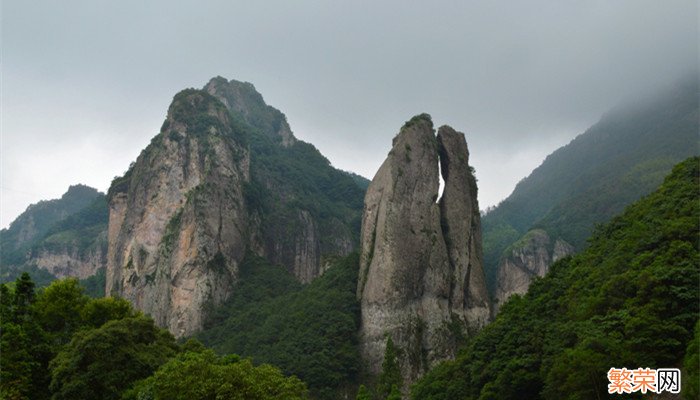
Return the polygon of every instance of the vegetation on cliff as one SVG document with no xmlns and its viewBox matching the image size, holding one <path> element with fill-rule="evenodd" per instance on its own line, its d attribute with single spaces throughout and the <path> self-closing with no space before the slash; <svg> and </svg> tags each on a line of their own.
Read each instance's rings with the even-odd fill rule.
<svg viewBox="0 0 700 400">
<path fill-rule="evenodd" d="M 359 259 L 354 253 L 347 257 L 338 260 L 321 276 L 308 285 L 302 286 L 285 269 L 270 264 L 261 258 L 248 255 L 242 265 L 240 283 L 227 303 L 213 312 L 211 319 L 197 338 L 221 354 L 235 353 L 245 357 L 252 357 L 255 362 L 271 363 L 287 374 L 296 375 L 308 384 L 312 397 L 320 399 L 336 399 L 342 391 L 349 390 L 357 380 L 360 369 L 360 364 L 356 334 L 359 322 L 359 307 L 355 295 Z"/>
<path fill-rule="evenodd" d="M 605 222 L 622 211 L 624 207 L 654 190 L 677 162 L 698 154 L 698 80 L 680 82 L 674 90 L 636 104 L 626 104 L 610 111 L 598 122 L 568 144 L 549 155 L 540 166 L 518 184 L 511 195 L 483 217 L 483 242 L 485 270 L 490 289 L 494 290 L 499 259 L 508 253 L 506 249 L 532 228 L 543 228 L 553 240 L 562 239 L 581 251 L 596 224 Z"/>
<path fill-rule="evenodd" d="M 699 276 L 700 205 L 698 199 L 700 158 L 691 158 L 676 166 L 658 190 L 627 208 L 624 213 L 595 231 L 587 249 L 580 254 L 555 263 L 547 276 L 534 282 L 526 296 L 515 296 L 504 305 L 496 320 L 477 335 L 454 361 L 441 364 L 415 385 L 412 392 L 415 399 L 576 399 L 607 398 L 607 371 L 612 367 L 630 367 L 672 368 L 681 366 L 684 360 L 697 360 L 697 343 L 691 341 L 698 320 L 700 295 Z M 697 366 L 690 366 L 682 380 L 689 390 L 694 390 L 691 382 L 697 379 Z"/>
</svg>

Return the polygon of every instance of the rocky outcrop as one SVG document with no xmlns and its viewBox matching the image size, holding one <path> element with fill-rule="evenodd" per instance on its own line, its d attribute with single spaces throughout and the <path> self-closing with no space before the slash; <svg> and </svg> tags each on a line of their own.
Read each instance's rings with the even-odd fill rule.
<svg viewBox="0 0 700 400">
<path fill-rule="evenodd" d="M 524 294 L 535 277 L 542 277 L 548 272 L 551 265 L 558 260 L 575 252 L 573 246 L 560 239 L 552 240 L 545 230 L 539 229 L 534 229 L 525 234 L 520 240 L 512 245 L 510 249 L 506 250 L 508 255 L 502 259 L 498 266 L 494 308 L 496 312 L 507 299 L 514 294 Z"/>
<path fill-rule="evenodd" d="M 234 80 L 228 80 L 222 77 L 217 77 L 210 80 L 204 88 L 204 90 L 221 101 L 230 111 L 241 116 L 244 121 L 258 129 L 280 143 L 287 148 L 297 142 L 293 134 L 284 114 L 275 108 L 265 104 L 262 95 L 255 89 L 254 85 L 248 82 L 241 82 Z"/>
<path fill-rule="evenodd" d="M 249 153 L 240 136 L 234 131 L 228 111 L 220 102 L 206 92 L 190 89 L 176 95 L 160 134 L 155 137 L 124 178 L 113 183 L 110 193 L 110 219 L 106 293 L 126 298 L 139 309 L 151 315 L 158 324 L 167 328 L 177 336 L 192 334 L 201 326 L 204 308 L 223 303 L 237 278 L 238 266 L 245 254 L 248 241 L 248 220 L 243 197 L 243 184 L 249 180 Z"/>
<path fill-rule="evenodd" d="M 310 282 L 324 271 L 324 258 L 349 254 L 358 243 L 354 220 L 359 222 L 363 192 L 346 173 L 337 170 L 312 146 L 294 138 L 283 114 L 265 103 L 252 85 L 219 77 L 211 80 L 203 90 L 188 89 L 175 96 L 160 132 L 123 177 L 114 180 L 109 191 L 109 215 L 106 293 L 124 297 L 179 337 L 190 335 L 200 329 L 208 311 L 225 301 L 235 288 L 238 277 L 238 266 L 248 252 L 284 266 L 303 283 Z"/>
<path fill-rule="evenodd" d="M 42 250 L 30 257 L 28 264 L 32 264 L 39 268 L 45 269 L 57 278 L 75 277 L 81 279 L 85 279 L 96 274 L 98 270 L 105 267 L 106 263 L 106 254 L 100 249 L 95 249 L 85 254 L 76 248 L 66 248 L 58 251 L 54 250 Z"/>
<path fill-rule="evenodd" d="M 361 257 L 357 295 L 361 305 L 361 353 L 371 374 L 378 374 L 381 366 L 388 335 L 400 350 L 400 362 L 405 383 L 412 382 L 438 361 L 454 357 L 458 337 L 472 327 L 477 328 L 488 322 L 490 306 L 481 265 L 480 225 L 475 180 L 468 164 L 468 152 L 464 136 L 448 127 L 441 127 L 436 140 L 430 116 L 420 115 L 408 122 L 394 139 L 392 149 L 367 189 L 361 232 Z M 442 167 L 445 187 L 442 199 L 437 204 L 439 180 L 439 160 Z"/>
</svg>

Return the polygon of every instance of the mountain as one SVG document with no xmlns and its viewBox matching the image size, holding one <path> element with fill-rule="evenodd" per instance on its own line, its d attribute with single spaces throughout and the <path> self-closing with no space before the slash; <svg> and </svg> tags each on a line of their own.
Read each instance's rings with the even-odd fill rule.
<svg viewBox="0 0 700 400">
<path fill-rule="evenodd" d="M 222 304 L 230 297 L 239 281 L 241 263 L 248 252 L 283 266 L 301 283 L 309 283 L 321 274 L 335 257 L 349 254 L 357 245 L 364 191 L 353 176 L 336 169 L 311 145 L 295 138 L 283 113 L 266 104 L 252 84 L 216 77 L 202 89 L 187 89 L 175 95 L 162 128 L 124 176 L 114 180 L 108 193 L 109 215 L 107 293 L 124 297 L 180 338 L 200 330 L 207 316 L 205 312 Z"/>
<path fill-rule="evenodd" d="M 510 196 L 483 217 L 485 271 L 492 295 L 497 299 L 496 307 L 513 293 L 522 293 L 534 276 L 542 276 L 553 260 L 551 248 L 539 248 L 536 252 L 549 253 L 549 261 L 542 265 L 521 265 L 516 272 L 512 267 L 521 264 L 520 253 L 526 250 L 518 246 L 529 242 L 522 239 L 532 228 L 547 234 L 550 246 L 560 242 L 563 255 L 586 248 L 586 241 L 596 224 L 606 221 L 621 211 L 624 207 L 657 187 L 673 165 L 690 156 L 698 154 L 699 111 L 697 78 L 679 82 L 676 87 L 661 94 L 615 108 L 602 117 L 600 121 L 566 145 L 548 156 L 542 164 L 518 184 Z M 503 268 L 515 272 L 509 275 Z M 521 288 L 510 291 L 502 288 Z"/>
<path fill-rule="evenodd" d="M 105 266 L 106 256 L 107 206 L 104 194 L 84 185 L 74 185 L 59 199 L 43 201 L 29 206 L 26 211 L 16 218 L 7 229 L 0 231 L 0 238 L 2 253 L 0 264 L 3 268 L 2 281 L 10 281 L 16 279 L 22 271 L 29 270 L 41 277 L 40 282 L 44 283 L 54 277 L 72 276 L 82 278 L 90 277 Z"/>
<path fill-rule="evenodd" d="M 402 380 L 406 385 L 412 382 L 438 361 L 454 357 L 459 341 L 471 329 L 481 328 L 490 318 L 490 306 L 483 273 L 480 247 L 481 237 L 476 182 L 468 162 L 469 155 L 464 135 L 447 126 L 440 127 L 436 138 L 431 117 L 423 113 L 407 122 L 393 140 L 391 151 L 369 185 L 365 199 L 361 237 L 361 255 L 357 295 L 361 306 L 360 351 L 371 375 L 380 376 L 383 364 L 388 362 L 386 353 L 395 347 Z M 442 196 L 438 201 L 439 169 L 446 185 Z"/>
<path fill-rule="evenodd" d="M 687 393 L 685 398 L 697 398 L 697 345 L 700 332 L 700 250 L 700 204 L 697 197 L 700 184 L 700 158 L 693 157 L 676 166 L 658 189 L 625 209 L 623 213 L 595 230 L 587 248 L 577 255 L 556 262 L 547 275 L 533 283 L 525 296 L 514 296 L 504 304 L 496 319 L 473 339 L 456 360 L 439 365 L 413 388 L 413 399 L 587 399 L 620 397 L 608 394 L 608 371 L 612 368 L 683 368 L 682 390 L 696 390 L 695 394 Z M 629 398 L 642 398 L 637 392 Z"/>
</svg>

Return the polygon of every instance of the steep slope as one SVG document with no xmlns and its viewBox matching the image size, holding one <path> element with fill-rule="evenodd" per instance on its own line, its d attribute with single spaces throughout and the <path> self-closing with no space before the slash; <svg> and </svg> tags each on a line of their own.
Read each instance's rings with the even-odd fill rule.
<svg viewBox="0 0 700 400">
<path fill-rule="evenodd" d="M 5 281 L 14 280 L 23 271 L 31 271 L 42 276 L 39 283 L 45 283 L 48 278 L 71 276 L 83 279 L 95 274 L 100 268 L 104 268 L 106 261 L 107 206 L 105 196 L 94 189 L 83 185 L 76 185 L 70 187 L 61 199 L 45 201 L 32 205 L 11 224 L 10 228 L 1 232 L 2 248 L 2 257 L 1 264 L 3 268 L 1 279 Z"/>
<path fill-rule="evenodd" d="M 579 254 L 555 263 L 547 276 L 532 285 L 525 296 L 516 296 L 506 303 L 495 320 L 478 334 L 456 361 L 440 364 L 413 388 L 413 399 L 578 399 L 609 398 L 606 373 L 611 367 L 642 368 L 672 368 L 681 366 L 700 313 L 700 254 L 698 247 L 700 236 L 700 205 L 698 197 L 700 158 L 694 157 L 678 165 L 655 192 L 630 206 L 623 213 L 595 231 L 588 248 Z M 681 382 L 693 381 L 685 376 Z"/>
<path fill-rule="evenodd" d="M 311 145 L 294 138 L 283 114 L 266 104 L 251 84 L 217 77 L 211 80 L 203 90 L 188 89 L 175 96 L 160 132 L 123 177 L 114 180 L 108 194 L 110 207 L 107 293 L 128 298 L 138 308 L 152 315 L 159 325 L 167 327 L 177 336 L 190 335 L 200 329 L 207 316 L 205 312 L 223 303 L 230 295 L 238 282 L 239 265 L 248 251 L 285 267 L 301 282 L 308 283 L 321 274 L 332 257 L 346 255 L 356 247 L 363 192 L 350 175 L 336 169 Z"/>
<path fill-rule="evenodd" d="M 479 212 L 476 200 L 476 183 L 468 165 L 468 154 L 464 136 L 448 127 L 441 127 L 436 139 L 430 117 L 423 114 L 406 123 L 394 140 L 392 149 L 369 186 L 365 199 L 361 238 L 361 255 L 358 291 L 361 307 L 360 347 L 370 374 L 379 374 L 388 335 L 400 350 L 399 362 L 405 383 L 412 382 L 437 361 L 453 357 L 459 337 L 470 327 L 479 327 L 489 320 L 489 304 L 481 265 Z M 444 194 L 438 205 L 438 159 L 441 163 L 445 184 Z"/>
<path fill-rule="evenodd" d="M 43 201 L 31 205 L 10 224 L 9 228 L 0 231 L 0 246 L 2 250 L 2 264 L 16 264 L 24 261 L 26 249 L 50 229 L 52 225 L 72 214 L 89 205 L 100 195 L 96 189 L 83 185 L 75 185 L 69 187 L 68 191 L 59 199 Z"/>
<path fill-rule="evenodd" d="M 248 222 L 243 193 L 243 184 L 249 180 L 249 154 L 242 135 L 234 130 L 227 110 L 217 99 L 200 90 L 189 89 L 176 94 L 161 131 L 141 154 L 124 177 L 113 182 L 109 192 L 109 240 L 106 293 L 128 299 L 137 308 L 151 315 L 157 323 L 179 336 L 193 332 L 202 324 L 202 310 L 207 303 L 219 304 L 225 299 L 237 277 L 237 269 L 248 244 Z"/>
<path fill-rule="evenodd" d="M 357 343 L 357 331 L 359 324 L 359 305 L 355 297 L 359 258 L 356 252 L 346 257 L 335 260 L 325 273 L 308 285 L 300 285 L 291 274 L 282 267 L 271 265 L 262 258 L 248 254 L 241 267 L 240 283 L 227 302 L 212 313 L 212 317 L 196 337 L 221 354 L 238 354 L 244 357 L 252 357 L 256 363 L 271 363 L 281 368 L 285 374 L 297 376 L 308 384 L 313 398 L 333 400 L 348 397 L 356 384 L 360 367 L 360 359 Z"/>
<path fill-rule="evenodd" d="M 512 263 L 519 255 L 512 253 L 512 245 L 519 240 L 531 229 L 542 229 L 551 237 L 551 243 L 559 241 L 571 245 L 574 250 L 582 250 L 595 224 L 606 221 L 626 206 L 656 188 L 675 163 L 698 153 L 699 108 L 697 78 L 679 83 L 674 89 L 654 97 L 618 107 L 603 116 L 601 120 L 571 142 L 548 156 L 542 164 L 518 184 L 511 195 L 483 218 L 485 267 L 489 287 L 493 296 L 497 285 L 496 278 L 506 263 Z M 531 265 L 530 270 L 538 269 Z"/>
<path fill-rule="evenodd" d="M 203 88 L 228 106 L 236 126 L 247 134 L 251 155 L 250 184 L 246 186 L 246 196 L 254 220 L 258 223 L 257 232 L 260 236 L 261 247 L 255 251 L 274 263 L 287 266 L 301 282 L 310 282 L 328 266 L 327 257 L 348 255 L 357 246 L 364 189 L 356 183 L 357 178 L 348 173 L 333 168 L 328 160 L 312 145 L 294 138 L 284 115 L 274 108 L 265 104 L 262 97 L 251 84 L 216 77 Z"/>
</svg>

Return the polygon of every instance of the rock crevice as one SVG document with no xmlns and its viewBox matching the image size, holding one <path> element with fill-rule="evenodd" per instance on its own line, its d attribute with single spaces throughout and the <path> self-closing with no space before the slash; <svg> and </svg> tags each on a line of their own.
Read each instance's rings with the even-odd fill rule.
<svg viewBox="0 0 700 400">
<path fill-rule="evenodd" d="M 459 337 L 471 328 L 478 328 L 490 319 L 490 307 L 482 268 L 479 213 L 476 195 L 476 182 L 468 163 L 468 152 L 464 135 L 446 126 L 440 128 L 436 139 L 430 117 L 422 114 L 408 122 L 394 139 L 392 149 L 372 181 L 366 193 L 361 235 L 361 257 L 357 296 L 361 303 L 361 352 L 371 374 L 379 373 L 387 337 L 390 336 L 399 349 L 403 376 L 406 383 L 412 382 L 438 361 L 454 357 Z M 439 162 L 446 187 L 438 204 Z"/>
</svg>

